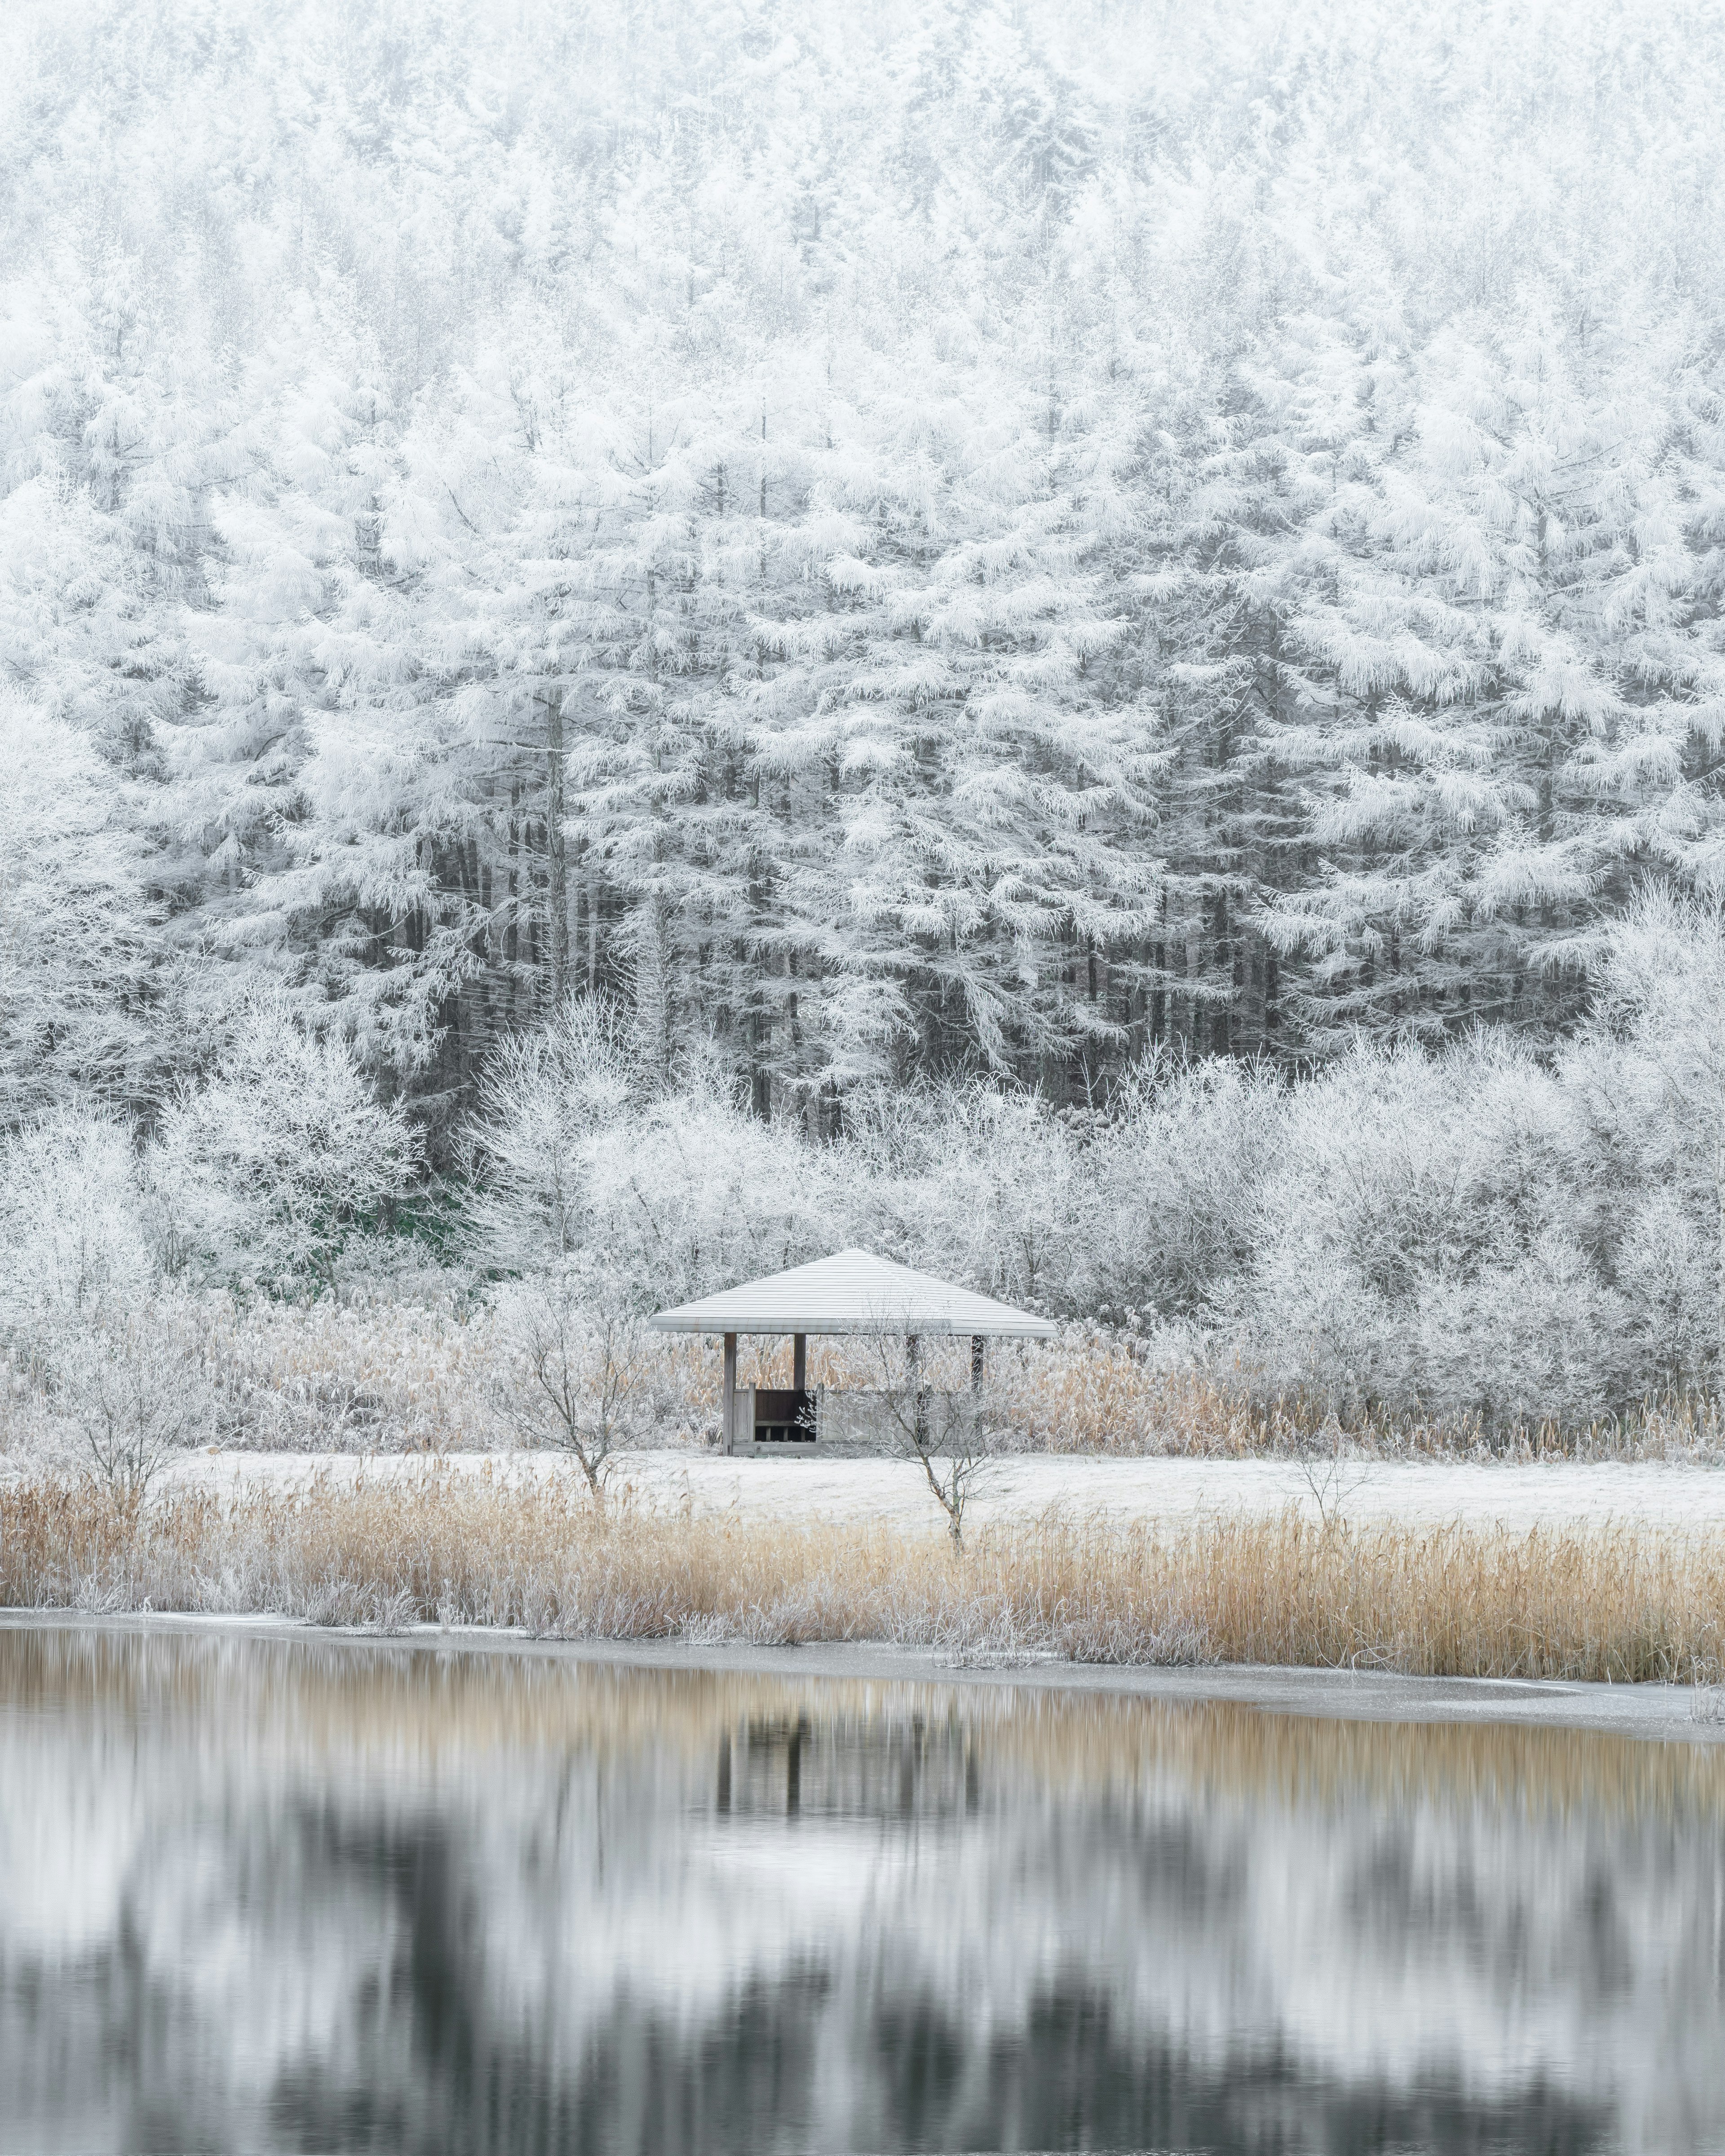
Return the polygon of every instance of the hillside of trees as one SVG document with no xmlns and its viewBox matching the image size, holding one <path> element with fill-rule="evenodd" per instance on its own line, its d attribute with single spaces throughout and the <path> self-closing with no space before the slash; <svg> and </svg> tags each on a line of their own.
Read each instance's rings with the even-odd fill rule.
<svg viewBox="0 0 1725 2156">
<path fill-rule="evenodd" d="M 444 1312 L 473 1428 L 514 1283 L 552 1282 L 583 1323 L 860 1242 L 1055 1314 L 1113 1368 L 1203 1371 L 1233 1399 L 1373 1426 L 1581 1431 L 1725 1382 L 1725 17 L 1704 6 L 1251 0 L 1211 9 L 1109 0 L 914 0 L 848 10 L 757 0 L 33 0 L 0 14 L 0 1336 L 26 1422 L 144 1382 L 231 1435 L 289 1382 L 244 1328 L 394 1296 L 403 1371 L 434 1353 L 409 1304 Z M 305 1402 L 367 1398 L 380 1332 L 331 1374 L 303 1340 Z"/>
<path fill-rule="evenodd" d="M 1157 1046 L 1307 1066 L 1349 1040 L 1438 1041 L 1489 1023 L 1543 1049 L 1577 1021 L 1604 927 L 1649 879 L 1707 891 L 1719 872 L 1725 507 L 1725 208 L 1712 142 L 1725 81 L 1725 23 L 1709 8 L 1574 4 L 1421 9 L 1385 0 L 1230 6 L 621 4 L 80 0 L 7 11 L 0 63 L 0 668 L 6 688 L 0 1069 L 9 1121 L 79 1093 L 151 1125 L 177 1085 L 218 1065 L 244 999 L 265 992 L 347 1040 L 444 1165 L 492 1050 L 584 988 L 623 999 L 652 1067 L 716 1055 L 760 1112 L 830 1134 L 857 1084 L 982 1074 L 1090 1106 Z"/>
</svg>

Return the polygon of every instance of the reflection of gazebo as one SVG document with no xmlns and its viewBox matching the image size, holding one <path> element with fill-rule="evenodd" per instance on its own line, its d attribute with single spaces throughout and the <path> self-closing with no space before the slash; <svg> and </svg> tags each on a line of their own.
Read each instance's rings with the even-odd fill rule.
<svg viewBox="0 0 1725 2156">
<path fill-rule="evenodd" d="M 834 1415 L 835 1403 L 849 1395 L 813 1396 L 807 1387 L 806 1344 L 808 1335 L 898 1337 L 906 1340 L 906 1362 L 914 1372 L 921 1339 L 931 1337 L 969 1337 L 973 1383 L 980 1380 L 985 1342 L 990 1337 L 1052 1337 L 1053 1324 L 994 1300 L 863 1251 L 850 1250 L 663 1312 L 649 1322 L 655 1330 L 721 1336 L 723 1342 L 722 1443 L 726 1452 L 752 1453 L 759 1445 L 805 1445 L 830 1450 L 870 1450 L 863 1423 Z M 793 1384 L 788 1391 L 737 1387 L 737 1335 L 791 1335 L 793 1343 Z"/>
</svg>

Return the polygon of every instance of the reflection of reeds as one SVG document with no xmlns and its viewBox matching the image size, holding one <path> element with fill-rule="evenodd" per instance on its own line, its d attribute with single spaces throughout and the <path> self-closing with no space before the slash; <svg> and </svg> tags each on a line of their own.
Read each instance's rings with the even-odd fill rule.
<svg viewBox="0 0 1725 2156">
<path fill-rule="evenodd" d="M 964 1653 L 1039 1650 L 1090 1661 L 1219 1661 L 1394 1669 L 1417 1674 L 1716 1682 L 1722 1675 L 1719 1625 L 1725 1609 L 1725 1537 L 1609 1527 L 1515 1534 L 1461 1527 L 1314 1527 L 1296 1517 L 1205 1521 L 1175 1533 L 1148 1523 L 1118 1527 L 1055 1519 L 979 1532 L 962 1555 L 930 1538 L 877 1529 L 645 1514 L 619 1502 L 602 1517 L 567 1486 L 501 1487 L 484 1474 L 233 1496 L 180 1490 L 127 1509 L 86 1483 L 0 1486 L 0 1604 L 18 1606 L 255 1611 L 390 1629 L 419 1620 L 518 1628 L 547 1636 L 731 1640 L 769 1643 L 870 1638 Z"/>
<path fill-rule="evenodd" d="M 169 1735 L 175 1749 L 283 1745 L 298 1758 L 380 1762 L 430 1773 L 464 1762 L 495 1777 L 500 1752 L 623 1761 L 649 1753 L 680 1760 L 695 1788 L 708 1781 L 723 1745 L 771 1747 L 801 1730 L 810 1757 L 862 1750 L 959 1751 L 975 1762 L 984 1796 L 1005 1779 L 1047 1793 L 1127 1802 L 1194 1791 L 1219 1805 L 1270 1800 L 1290 1808 L 1360 1801 L 1407 1811 L 1423 1803 L 1549 1816 L 1583 1811 L 1622 1820 L 1701 1816 L 1725 1822 L 1725 1748 L 1539 1727 L 1344 1722 L 1279 1714 L 1225 1702 L 1176 1702 L 1112 1694 L 912 1681 L 822 1679 L 587 1663 L 531 1654 L 471 1653 L 430 1643 L 336 1642 L 47 1626 L 0 1635 L 0 1709 L 120 1717 Z"/>
</svg>

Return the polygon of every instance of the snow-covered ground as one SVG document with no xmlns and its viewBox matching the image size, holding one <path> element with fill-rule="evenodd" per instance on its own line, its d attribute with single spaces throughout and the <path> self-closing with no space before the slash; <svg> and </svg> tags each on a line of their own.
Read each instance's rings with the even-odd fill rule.
<svg viewBox="0 0 1725 2156">
<path fill-rule="evenodd" d="M 1426 1526 L 1455 1520 L 1516 1529 L 1614 1519 L 1675 1527 L 1725 1527 L 1725 1470 L 1687 1465 L 1555 1462 L 1534 1466 L 1460 1463 L 1343 1463 L 1326 1496 L 1356 1521 L 1394 1519 Z M 1056 1507 L 1076 1517 L 1188 1520 L 1207 1516 L 1271 1514 L 1294 1503 L 1315 1512 L 1312 1486 L 1299 1466 L 1286 1461 L 1029 1455 L 1000 1460 L 975 1500 L 975 1518 L 1034 1517 Z M 680 1450 L 628 1455 L 616 1470 L 639 1503 L 765 1518 L 890 1521 L 936 1530 L 941 1519 L 915 1463 L 884 1459 L 764 1464 Z M 415 1478 L 434 1466 L 424 1455 L 318 1455 L 228 1453 L 194 1455 L 174 1469 L 176 1480 L 238 1486 L 301 1484 L 321 1471 L 342 1486 L 357 1479 Z M 573 1474 L 572 1464 L 554 1455 L 516 1453 L 492 1455 L 453 1454 L 439 1465 L 449 1473 L 521 1481 Z"/>
</svg>

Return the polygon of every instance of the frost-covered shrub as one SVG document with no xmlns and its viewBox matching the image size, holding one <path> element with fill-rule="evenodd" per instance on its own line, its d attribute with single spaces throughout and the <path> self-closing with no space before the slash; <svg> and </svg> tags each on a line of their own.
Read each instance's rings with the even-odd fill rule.
<svg viewBox="0 0 1725 2156">
<path fill-rule="evenodd" d="M 842 1164 L 811 1146 L 793 1127 L 764 1122 L 747 1114 L 717 1089 L 703 1084 L 660 1099 L 635 1129 L 609 1132 L 595 1167 L 596 1240 L 630 1281 L 660 1302 L 692 1296 L 733 1281 L 778 1270 L 824 1255 L 850 1237 L 845 1194 L 834 1181 Z"/>
<path fill-rule="evenodd" d="M 167 1111 L 151 1167 L 173 1221 L 177 1257 L 196 1274 L 281 1293 L 328 1286 L 341 1250 L 407 1188 L 418 1159 L 415 1137 L 398 1107 L 381 1102 L 352 1051 L 336 1037 L 315 1034 L 279 1004 L 256 1005 L 243 1014 L 227 1055 L 206 1086 L 183 1091 Z"/>
<path fill-rule="evenodd" d="M 575 998 L 542 1034 L 505 1047 L 481 1089 L 480 1115 L 468 1133 L 468 1160 L 477 1186 L 470 1210 L 472 1253 L 483 1269 L 501 1272 L 542 1273 L 577 1255 L 597 1260 L 649 1299 L 668 1301 L 825 1253 L 835 1219 L 827 1160 L 792 1127 L 757 1120 L 698 1070 L 677 1089 L 655 1092 L 636 1058 L 623 1015 L 599 999 Z"/>
<path fill-rule="evenodd" d="M 131 1134 L 117 1118 L 74 1106 L 47 1113 L 13 1136 L 0 1150 L 0 1241 L 6 1260 L 0 1270 L 0 1326 L 16 1343 L 49 1327 L 110 1306 L 131 1306 L 150 1292 L 161 1266 L 160 1220 Z"/>
<path fill-rule="evenodd" d="M 1094 1310 L 1060 1296 L 1069 1315 L 1120 1317 L 1127 1312 L 1185 1319 L 1204 1314 L 1215 1294 L 1250 1265 L 1258 1241 L 1262 1188 L 1281 1142 L 1287 1103 L 1286 1089 L 1269 1070 L 1220 1060 L 1197 1062 L 1158 1055 L 1129 1081 L 1087 1146 L 1078 1178 L 1080 1208 L 1096 1298 Z"/>
<path fill-rule="evenodd" d="M 1387 1055 L 1357 1050 L 1291 1092 L 1273 1161 L 1269 1162 L 1260 1205 L 1258 1241 L 1273 1246 L 1291 1237 L 1345 1263 L 1394 1304 L 1407 1301 L 1425 1279 L 1470 1276 L 1524 1249 L 1548 1223 L 1554 1195 L 1561 1204 L 1560 1163 L 1548 1141 L 1561 1121 L 1561 1102 L 1553 1081 L 1512 1047 L 1492 1041 L 1470 1043 L 1440 1060 L 1410 1050 Z"/>
<path fill-rule="evenodd" d="M 1408 1327 L 1399 1313 L 1386 1336 L 1386 1353 L 1395 1357 L 1383 1396 L 1393 1410 L 1417 1409 L 1438 1422 L 1474 1422 L 1488 1437 L 1522 1426 L 1582 1427 L 1626 1404 L 1622 1301 L 1571 1236 L 1558 1227 L 1538 1233 L 1529 1248 L 1464 1276 L 1440 1276 L 1420 1286 L 1415 1320 Z"/>
<path fill-rule="evenodd" d="M 482 1265 L 506 1272 L 550 1268 L 592 1244 L 595 1231 L 595 1168 L 605 1133 L 639 1119 L 647 1107 L 648 1082 L 638 1062 L 626 1014 L 604 998 L 570 998 L 544 1028 L 503 1043 L 480 1081 L 479 1115 L 468 1131 L 465 1165 L 476 1184 L 469 1212 L 470 1243 Z"/>
<path fill-rule="evenodd" d="M 1624 1301 L 1626 1350 L 1644 1389 L 1688 1389 L 1725 1381 L 1725 918 L 1717 905 L 1651 892 L 1607 931 L 1592 1024 L 1563 1058 L 1562 1073 L 1576 1149 L 1579 1233 Z"/>
<path fill-rule="evenodd" d="M 908 1091 L 870 1093 L 849 1104 L 844 1140 L 829 1150 L 834 1199 L 847 1224 L 847 1238 L 904 1261 L 1032 1308 L 1067 1304 L 1086 1291 L 1087 1227 L 1080 1145 L 1069 1128 L 1036 1096 L 973 1083 Z"/>
<path fill-rule="evenodd" d="M 158 1197 L 131 1132 L 113 1117 L 71 1108 L 49 1113 L 13 1136 L 0 1152 L 0 1235 L 8 1260 L 0 1270 L 0 1344 L 8 1363 L 7 1393 L 25 1412 L 8 1417 L 8 1445 L 22 1433 L 28 1454 L 44 1464 L 90 1468 L 118 1489 L 141 1490 L 172 1451 L 208 1432 L 214 1415 L 193 1314 L 182 1298 L 163 1289 L 163 1225 Z"/>
<path fill-rule="evenodd" d="M 1621 1404 L 1634 1373 L 1625 1352 L 1624 1302 L 1576 1233 L 1579 1163 L 1562 1080 L 1502 1038 L 1484 1036 L 1435 1059 L 1416 1050 L 1357 1050 L 1286 1092 L 1272 1145 L 1262 1154 L 1250 1247 L 1238 1273 L 1219 1282 L 1209 1299 L 1220 1335 L 1263 1392 L 1317 1395 L 1348 1419 L 1372 1410 L 1481 1423 L 1583 1419 Z"/>
<path fill-rule="evenodd" d="M 1694 1389 L 1715 1361 L 1718 1320 L 1718 1238 L 1716 1224 L 1701 1207 L 1670 1186 L 1661 1186 L 1623 1199 L 1617 1213 L 1618 1232 L 1611 1250 L 1611 1277 L 1617 1293 L 1621 1330 L 1620 1346 L 1631 1372 L 1634 1390 L 1660 1395 Z"/>
<path fill-rule="evenodd" d="M 176 1453 L 213 1434 L 216 1424 L 216 1394 L 208 1378 L 198 1335 L 184 1303 L 151 1299 L 127 1306 L 111 1305 L 57 1326 L 44 1342 L 39 1368 L 52 1411 L 77 1435 L 82 1462 L 118 1494 L 141 1495 Z"/>
</svg>

